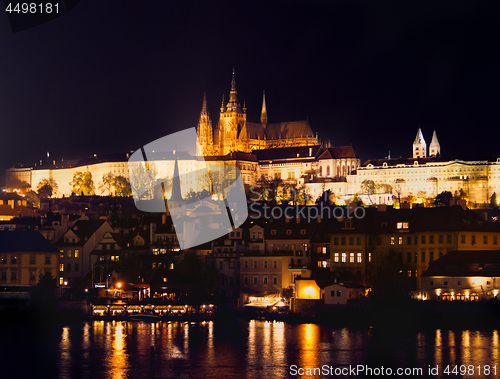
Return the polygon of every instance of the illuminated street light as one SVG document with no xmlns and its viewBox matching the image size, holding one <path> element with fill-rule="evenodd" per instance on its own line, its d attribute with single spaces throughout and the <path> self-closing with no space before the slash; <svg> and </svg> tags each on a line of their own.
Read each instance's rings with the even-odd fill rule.
<svg viewBox="0 0 500 379">
<path fill-rule="evenodd" d="M 121 283 L 117 283 L 117 288 L 121 288 L 122 284 Z"/>
</svg>

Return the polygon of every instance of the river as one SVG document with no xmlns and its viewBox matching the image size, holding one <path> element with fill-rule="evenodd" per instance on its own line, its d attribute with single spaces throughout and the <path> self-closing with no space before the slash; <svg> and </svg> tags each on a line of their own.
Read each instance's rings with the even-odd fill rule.
<svg viewBox="0 0 500 379">
<path fill-rule="evenodd" d="M 312 324 L 293 324 L 237 319 L 204 322 L 128 322 L 94 321 L 56 326 L 14 324 L 0 326 L 0 378 L 233 378 L 307 378 L 330 377 L 358 378 L 388 375 L 399 377 L 432 377 L 437 378 L 470 377 L 478 378 L 495 377 L 500 374 L 500 357 L 499 334 L 497 330 L 453 330 L 437 329 L 420 331 L 410 330 L 363 328 L 337 328 Z"/>
</svg>

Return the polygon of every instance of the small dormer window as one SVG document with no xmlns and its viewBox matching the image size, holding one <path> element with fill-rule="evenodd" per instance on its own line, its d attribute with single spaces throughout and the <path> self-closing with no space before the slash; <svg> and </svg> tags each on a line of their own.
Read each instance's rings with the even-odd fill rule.
<svg viewBox="0 0 500 379">
<path fill-rule="evenodd" d="M 305 235 L 306 234 L 306 230 L 304 229 L 301 230 L 301 235 Z"/>
<path fill-rule="evenodd" d="M 271 230 L 271 235 L 276 235 L 276 230 Z"/>
<path fill-rule="evenodd" d="M 291 230 L 287 230 L 286 233 L 287 235 L 291 235 Z"/>
</svg>

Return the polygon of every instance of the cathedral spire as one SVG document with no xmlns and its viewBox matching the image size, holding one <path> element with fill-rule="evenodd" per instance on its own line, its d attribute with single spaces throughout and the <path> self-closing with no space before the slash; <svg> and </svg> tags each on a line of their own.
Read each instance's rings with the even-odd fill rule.
<svg viewBox="0 0 500 379">
<path fill-rule="evenodd" d="M 265 91 L 263 91 L 263 101 L 261 115 L 261 123 L 265 129 L 266 125 L 267 127 L 268 119 L 266 107 L 265 96 Z"/>
<path fill-rule="evenodd" d="M 237 109 L 240 107 L 238 103 L 237 96 L 236 84 L 235 79 L 235 70 L 233 69 L 232 79 L 231 84 L 231 89 L 229 97 L 229 101 L 227 105 L 227 108 Z"/>
<path fill-rule="evenodd" d="M 431 142 L 429 148 L 429 156 L 439 156 L 440 154 L 440 145 L 438 141 L 436 131 L 434 130 Z"/>
<path fill-rule="evenodd" d="M 222 99 L 221 108 L 220 107 L 221 112 L 225 112 L 226 110 L 224 103 L 224 95 L 222 95 Z"/>
<path fill-rule="evenodd" d="M 175 156 L 175 159 L 174 171 L 172 181 L 172 187 L 171 196 L 169 200 L 169 203 L 173 201 L 182 201 L 180 182 L 178 164 L 177 156 Z M 174 150 L 174 155 L 175 155 L 175 151 Z"/>
<path fill-rule="evenodd" d="M 421 130 L 419 127 L 414 143 L 413 144 L 413 158 L 425 158 L 426 156 L 427 150 L 427 146 Z"/>
<path fill-rule="evenodd" d="M 207 111 L 206 96 L 206 92 L 204 92 L 203 104 L 202 108 L 201 115 L 207 115 Z"/>
</svg>

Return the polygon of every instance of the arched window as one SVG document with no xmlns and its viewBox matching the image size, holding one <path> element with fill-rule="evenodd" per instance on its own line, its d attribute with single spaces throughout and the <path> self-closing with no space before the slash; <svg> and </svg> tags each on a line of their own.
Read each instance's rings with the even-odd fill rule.
<svg viewBox="0 0 500 379">
<path fill-rule="evenodd" d="M 322 166 L 320 166 L 319 171 L 319 176 L 322 176 Z"/>
<path fill-rule="evenodd" d="M 326 176 L 330 176 L 330 167 L 328 164 L 326 171 Z"/>
</svg>

